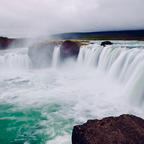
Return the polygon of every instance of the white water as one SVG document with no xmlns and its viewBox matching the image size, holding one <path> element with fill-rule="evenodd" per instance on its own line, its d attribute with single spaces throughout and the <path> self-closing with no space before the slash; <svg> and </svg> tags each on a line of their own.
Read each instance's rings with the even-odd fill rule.
<svg viewBox="0 0 144 144">
<path fill-rule="evenodd" d="M 18 109 L 37 108 L 42 108 L 41 113 L 48 120 L 40 123 L 41 126 L 46 125 L 52 125 L 43 131 L 51 136 L 56 136 L 52 139 L 47 141 L 47 143 L 54 144 L 58 143 L 62 144 L 70 143 L 70 136 L 69 129 L 75 124 L 80 123 L 93 118 L 101 118 L 114 115 L 114 116 L 126 113 L 134 114 L 139 116 L 144 117 L 143 106 L 144 96 L 144 49 L 143 49 L 144 44 L 135 42 L 134 44 L 129 42 L 125 43 L 120 41 L 117 45 L 102 48 L 96 41 L 95 44 L 81 47 L 77 61 L 75 62 L 71 60 L 65 63 L 60 67 L 58 67 L 59 61 L 59 48 L 56 47 L 53 54 L 52 68 L 42 69 L 32 69 L 30 60 L 27 54 L 27 48 L 15 49 L 4 51 L 0 51 L 0 65 L 1 69 L 0 74 L 0 103 L 4 103 L 17 105 Z M 58 105 L 59 107 L 55 112 L 51 113 L 44 107 L 51 105 Z M 70 120 L 68 119 L 73 119 L 74 123 L 62 124 L 63 121 Z M 62 126 L 62 130 L 60 127 L 60 132 L 52 126 L 53 124 L 57 126 Z M 136 47 L 132 49 L 126 48 L 131 46 Z M 137 46 L 141 46 L 142 48 L 137 48 Z"/>
<path fill-rule="evenodd" d="M 20 48 L 18 49 L 12 49 L 4 51 L 0 51 L 0 66 L 1 70 L 6 69 L 28 69 L 30 65 L 30 63 L 31 63 L 27 53 L 27 50 L 29 49 L 25 48 Z"/>
<path fill-rule="evenodd" d="M 117 46 L 108 46 L 104 48 L 96 44 L 94 45 L 90 45 L 82 47 L 79 55 L 78 60 L 79 63 L 83 63 L 85 65 L 89 65 L 93 66 L 109 75 L 113 78 L 121 83 L 124 87 L 126 92 L 129 97 L 130 101 L 134 104 L 134 103 L 138 106 L 139 106 L 143 105 L 144 97 L 144 49 L 142 48 L 136 48 L 130 49 L 125 47 Z"/>
<path fill-rule="evenodd" d="M 60 59 L 60 46 L 56 46 L 54 50 L 53 55 L 52 66 L 54 67 L 58 66 Z"/>
</svg>

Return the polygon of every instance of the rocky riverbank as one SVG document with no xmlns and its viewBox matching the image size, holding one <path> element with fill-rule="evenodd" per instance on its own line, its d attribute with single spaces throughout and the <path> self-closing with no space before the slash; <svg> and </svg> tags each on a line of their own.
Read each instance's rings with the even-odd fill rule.
<svg viewBox="0 0 144 144">
<path fill-rule="evenodd" d="M 122 115 L 118 117 L 111 117 L 105 118 L 101 120 L 88 120 L 85 124 L 81 125 L 78 125 L 74 127 L 72 135 L 72 144 L 144 144 L 144 120 L 138 117 L 131 115 Z"/>
</svg>

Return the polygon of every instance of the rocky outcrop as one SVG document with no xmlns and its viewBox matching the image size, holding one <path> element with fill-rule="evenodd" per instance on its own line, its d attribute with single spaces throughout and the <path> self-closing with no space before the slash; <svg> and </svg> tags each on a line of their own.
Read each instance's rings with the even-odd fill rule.
<svg viewBox="0 0 144 144">
<path fill-rule="evenodd" d="M 80 46 L 88 43 L 84 42 L 74 41 L 68 40 L 64 40 L 66 41 L 52 41 L 42 42 L 34 44 L 31 46 L 29 48 L 28 54 L 32 62 L 32 65 L 35 67 L 41 68 L 50 66 L 52 62 L 53 58 L 53 55 L 54 49 L 56 46 L 60 46 L 60 58 L 61 62 L 62 62 L 68 58 L 77 58 L 78 54 L 79 54 Z"/>
<path fill-rule="evenodd" d="M 101 46 L 105 47 L 107 45 L 112 45 L 113 43 L 109 41 L 105 41 L 101 43 Z"/>
<path fill-rule="evenodd" d="M 76 41 L 73 41 L 67 40 L 63 42 L 60 48 L 60 55 L 61 59 L 63 59 L 71 57 L 77 58 L 77 57 L 79 53 L 80 47 L 80 43 Z"/>
<path fill-rule="evenodd" d="M 90 120 L 86 123 L 82 125 L 75 126 L 73 130 L 72 137 L 72 144 L 144 144 L 144 120 L 138 117 L 131 115 L 122 115 L 118 117 L 111 117 L 105 118 L 101 120 Z"/>
<path fill-rule="evenodd" d="M 15 39 L 11 39 L 4 37 L 0 37 L 0 49 L 5 49 L 9 47 L 12 43 L 14 40 Z"/>
<path fill-rule="evenodd" d="M 0 50 L 4 50 L 10 47 L 14 47 L 14 48 L 18 47 L 22 47 L 25 46 L 26 42 L 26 39 L 18 39 L 14 38 L 0 37 Z"/>
</svg>

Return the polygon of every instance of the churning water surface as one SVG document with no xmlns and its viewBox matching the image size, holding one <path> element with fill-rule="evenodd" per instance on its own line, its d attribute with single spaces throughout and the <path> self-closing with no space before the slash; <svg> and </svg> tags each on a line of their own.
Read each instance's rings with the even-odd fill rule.
<svg viewBox="0 0 144 144">
<path fill-rule="evenodd" d="M 125 113 L 134 114 L 144 118 L 143 106 L 144 82 L 144 43 L 135 41 L 115 41 L 116 45 L 104 47 L 99 46 L 99 42 L 94 41 L 93 44 L 81 47 L 77 62 L 70 59 L 66 61 L 63 65 L 59 66 L 59 47 L 56 47 L 54 51 L 52 64 L 49 68 L 41 69 L 36 69 L 32 68 L 32 65 L 27 53 L 28 48 L 23 48 L 11 49 L 3 51 L 0 51 L 0 143 L 5 144 L 71 144 L 71 133 L 74 125 L 83 123 L 90 119 L 99 119 L 108 116 L 116 116 Z"/>
</svg>

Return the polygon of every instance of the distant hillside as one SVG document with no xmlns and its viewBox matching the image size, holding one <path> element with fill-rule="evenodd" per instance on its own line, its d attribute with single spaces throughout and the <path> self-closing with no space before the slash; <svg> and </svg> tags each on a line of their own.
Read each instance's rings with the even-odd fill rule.
<svg viewBox="0 0 144 144">
<path fill-rule="evenodd" d="M 85 32 L 75 33 L 64 33 L 51 36 L 55 39 L 82 39 L 97 40 L 144 40 L 144 30 L 127 30 L 125 31 L 113 31 L 97 32 L 89 32 L 83 33 Z"/>
</svg>

